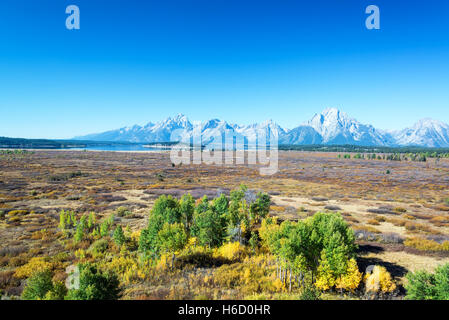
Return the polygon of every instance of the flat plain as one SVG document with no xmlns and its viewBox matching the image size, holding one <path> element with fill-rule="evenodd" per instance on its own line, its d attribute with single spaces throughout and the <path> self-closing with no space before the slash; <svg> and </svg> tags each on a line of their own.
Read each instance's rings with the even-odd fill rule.
<svg viewBox="0 0 449 320">
<path fill-rule="evenodd" d="M 60 240 L 59 213 L 63 210 L 72 210 L 78 213 L 94 212 L 101 218 L 110 215 L 125 206 L 132 214 L 125 217 L 116 217 L 118 223 L 134 232 L 143 229 L 147 224 L 148 213 L 157 197 L 163 194 L 179 197 L 188 191 L 195 199 L 207 195 L 211 198 L 222 192 L 227 193 L 243 184 L 250 189 L 268 193 L 271 197 L 270 215 L 283 220 L 298 221 L 321 211 L 339 212 L 355 231 L 358 245 L 358 262 L 361 272 L 370 264 L 384 265 L 400 285 L 407 272 L 423 269 L 431 271 L 438 265 L 449 262 L 449 251 L 429 248 L 425 244 L 440 245 L 449 239 L 449 159 L 429 159 L 425 162 L 356 159 L 343 159 L 336 153 L 284 151 L 279 153 L 279 171 L 273 176 L 261 176 L 257 166 L 243 165 L 172 165 L 168 152 L 134 152 L 48 151 L 42 150 L 20 155 L 0 155 L 0 255 L 1 289 L 17 296 L 23 288 L 23 283 L 13 278 L 14 271 L 35 256 L 54 256 L 68 249 Z M 129 293 L 129 297 L 135 298 L 139 293 Z"/>
</svg>

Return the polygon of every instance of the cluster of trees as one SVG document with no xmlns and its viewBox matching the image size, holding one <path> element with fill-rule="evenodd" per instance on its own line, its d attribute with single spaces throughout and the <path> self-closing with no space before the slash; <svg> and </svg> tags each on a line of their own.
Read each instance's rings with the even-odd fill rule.
<svg viewBox="0 0 449 320">
<path fill-rule="evenodd" d="M 228 257 L 226 261 L 234 261 L 233 257 L 249 253 L 245 245 L 253 248 L 252 252 L 269 258 L 270 264 L 274 255 L 277 264 L 276 271 L 277 278 L 274 283 L 270 275 L 270 282 L 275 288 L 292 291 L 293 286 L 302 291 L 305 299 L 317 299 L 319 292 L 332 289 L 354 292 L 364 279 L 366 291 L 391 293 L 396 287 L 386 269 L 378 267 L 374 272 L 365 276 L 359 271 L 355 257 L 357 247 L 353 231 L 339 213 L 325 213 L 319 212 L 309 218 L 297 222 L 285 221 L 278 225 L 276 218 L 268 217 L 271 200 L 267 193 L 255 193 L 242 185 L 228 196 L 221 194 L 213 199 L 203 198 L 196 200 L 189 194 L 185 194 L 179 199 L 163 195 L 156 200 L 150 213 L 147 227 L 131 236 L 128 228 L 124 231 L 121 226 L 114 224 L 114 214 L 98 222 L 94 213 L 78 216 L 72 211 L 61 211 L 59 227 L 63 232 L 72 237 L 75 244 L 81 245 L 95 239 L 88 251 L 93 257 L 92 252 L 105 252 L 110 246 L 108 242 L 112 241 L 118 246 L 112 246 L 114 252 L 134 251 L 134 258 L 144 265 L 154 262 L 167 264 L 171 256 L 172 269 L 178 252 L 183 256 L 193 246 Z M 53 280 L 53 268 L 42 262 L 42 267 L 32 267 L 35 271 L 28 279 L 22 295 L 23 299 L 63 299 L 78 300 L 101 299 L 116 299 L 120 296 L 119 282 L 122 272 L 104 266 L 106 255 L 98 254 L 99 260 L 82 258 L 82 262 L 79 266 L 78 285 L 70 286 Z M 439 274 L 432 277 L 426 275 L 427 282 L 438 288 L 444 279 Z M 120 268 L 128 272 L 128 265 L 135 262 L 127 256 Z M 422 286 L 421 275 L 418 280 L 409 283 L 419 283 L 418 287 Z M 116 212 L 119 216 L 123 208 Z M 139 269 L 129 268 L 134 272 Z M 266 255 L 269 251 L 272 255 Z"/>
<path fill-rule="evenodd" d="M 406 298 L 412 300 L 449 300 L 449 263 L 436 268 L 434 273 L 430 273 L 426 271 L 418 271 L 415 273 L 408 273 L 406 277 L 408 282 L 405 285 L 407 292 Z"/>
<path fill-rule="evenodd" d="M 26 150 L 20 149 L 18 150 L 0 150 L 0 155 L 25 155 L 34 154 L 34 152 Z"/>
<path fill-rule="evenodd" d="M 356 248 L 354 233 L 338 213 L 318 213 L 313 216 L 296 223 L 286 221 L 278 225 L 274 218 L 268 218 L 263 221 L 259 233 L 264 245 L 277 257 L 278 265 L 278 278 L 291 289 L 293 281 L 302 285 L 307 274 L 311 282 L 318 288 L 326 290 L 336 286 L 342 289 L 352 290 L 358 287 L 361 280 L 361 274 L 358 270 L 354 257 Z"/>
<path fill-rule="evenodd" d="M 73 211 L 67 211 L 61 210 L 59 217 L 60 220 L 59 225 L 59 229 L 67 235 L 73 232 L 75 241 L 79 242 L 86 238 L 90 234 L 93 238 L 107 236 L 111 234 L 114 221 L 114 214 L 110 215 L 107 219 L 104 219 L 101 223 L 97 223 L 96 215 L 93 212 L 88 215 L 82 215 L 78 220 L 76 213 Z"/>
<path fill-rule="evenodd" d="M 113 300 L 118 299 L 120 295 L 119 280 L 115 274 L 110 272 L 102 272 L 93 264 L 86 263 L 78 265 L 79 271 L 78 278 L 73 280 L 77 285 L 72 284 L 72 288 L 68 290 L 64 283 L 57 281 L 53 281 L 53 275 L 51 271 L 47 270 L 36 272 L 28 279 L 25 287 L 22 293 L 22 299 L 29 300 Z"/>
<path fill-rule="evenodd" d="M 400 161 L 407 161 L 426 162 L 429 157 L 437 158 L 438 159 L 444 156 L 444 154 L 440 154 L 435 152 L 433 153 L 425 152 L 427 153 L 393 153 L 385 154 L 387 153 L 382 154 L 370 153 L 366 154 L 362 153 L 357 153 L 352 156 L 353 159 L 360 159 L 377 160 Z M 351 159 L 351 154 L 344 154 L 343 157 L 340 153 L 337 158 Z"/>
<path fill-rule="evenodd" d="M 401 154 L 423 154 L 427 157 L 435 158 L 439 157 L 444 158 L 449 158 L 449 148 L 438 148 L 416 147 L 411 146 L 403 147 L 394 147 L 372 146 L 343 145 L 342 145 L 280 145 L 278 150 L 290 150 L 307 151 L 330 152 L 340 152 L 363 153 L 369 153 L 392 154 L 398 153 Z"/>
<path fill-rule="evenodd" d="M 157 257 L 164 253 L 172 253 L 175 260 L 175 253 L 183 249 L 191 237 L 200 245 L 211 248 L 221 246 L 225 241 L 255 242 L 254 226 L 260 223 L 261 219 L 268 215 L 270 204 L 270 197 L 264 193 L 255 193 L 242 186 L 236 190 L 231 191 L 230 197 L 222 194 L 210 201 L 206 196 L 196 202 L 190 194 L 183 195 L 180 200 L 172 197 L 163 195 L 157 199 L 150 214 L 147 228 L 142 230 L 139 240 L 139 250 Z"/>
</svg>

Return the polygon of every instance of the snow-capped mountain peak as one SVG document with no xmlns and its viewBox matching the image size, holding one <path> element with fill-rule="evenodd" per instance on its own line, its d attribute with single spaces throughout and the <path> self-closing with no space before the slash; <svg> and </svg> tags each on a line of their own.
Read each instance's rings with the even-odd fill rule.
<svg viewBox="0 0 449 320">
<path fill-rule="evenodd" d="M 329 144 L 345 144 L 368 145 L 385 145 L 385 139 L 381 133 L 370 125 L 365 125 L 350 117 L 346 113 L 334 108 L 327 108 L 320 113 L 313 116 L 311 120 L 305 123 L 304 126 L 312 127 L 322 138 L 322 143 Z"/>
<path fill-rule="evenodd" d="M 319 113 L 315 114 L 312 119 L 291 130 L 285 130 L 272 120 L 246 125 L 231 124 L 219 119 L 213 119 L 203 122 L 194 122 L 193 125 L 185 115 L 179 114 L 154 124 L 150 122 L 143 127 L 136 125 L 102 133 L 89 135 L 75 138 L 76 139 L 105 141 L 156 142 L 168 142 L 175 131 L 182 137 L 201 135 L 202 141 L 212 141 L 217 137 L 225 135 L 233 135 L 240 138 L 244 137 L 249 142 L 255 142 L 263 130 L 278 134 L 280 144 L 346 144 L 372 146 L 404 146 L 409 145 L 433 147 L 449 147 L 449 126 L 441 121 L 429 119 L 421 119 L 411 127 L 398 131 L 386 131 L 377 129 L 370 125 L 361 123 L 336 108 L 328 108 Z"/>
<path fill-rule="evenodd" d="M 428 118 L 424 118 L 415 123 L 412 127 L 396 132 L 393 135 L 396 141 L 400 145 L 414 145 L 418 146 L 439 147 L 449 147 L 449 125 L 442 122 L 441 121 Z"/>
</svg>

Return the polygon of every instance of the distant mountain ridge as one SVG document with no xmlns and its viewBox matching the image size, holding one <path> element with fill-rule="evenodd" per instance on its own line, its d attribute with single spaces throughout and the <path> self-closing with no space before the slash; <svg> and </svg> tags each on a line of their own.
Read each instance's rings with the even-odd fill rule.
<svg viewBox="0 0 449 320">
<path fill-rule="evenodd" d="M 377 129 L 368 124 L 363 124 L 350 117 L 345 113 L 335 108 L 328 108 L 319 113 L 315 114 L 312 119 L 290 130 L 284 129 L 272 120 L 250 125 L 244 125 L 230 124 L 224 120 L 214 119 L 201 123 L 192 124 L 186 116 L 181 114 L 156 123 L 150 122 L 144 126 L 135 125 L 131 127 L 126 127 L 101 133 L 73 138 L 77 140 L 110 141 L 122 141 L 143 143 L 166 142 L 170 141 L 171 135 L 176 131 L 182 141 L 189 136 L 196 136 L 201 135 L 202 140 L 207 142 L 218 135 L 230 134 L 239 137 L 244 137 L 249 141 L 256 141 L 258 131 L 267 129 L 277 133 L 280 144 L 303 145 L 316 144 L 339 145 L 347 144 L 365 146 L 410 146 L 433 147 L 449 147 L 449 125 L 437 120 L 427 119 L 421 119 L 411 127 L 396 131 L 390 132 Z"/>
</svg>

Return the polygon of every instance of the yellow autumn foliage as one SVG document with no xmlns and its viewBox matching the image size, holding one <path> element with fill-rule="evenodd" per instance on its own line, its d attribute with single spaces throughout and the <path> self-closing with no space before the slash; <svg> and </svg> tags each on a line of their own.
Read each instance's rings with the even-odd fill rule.
<svg viewBox="0 0 449 320">
<path fill-rule="evenodd" d="M 48 270 L 52 270 L 53 268 L 53 264 L 46 259 L 42 257 L 33 257 L 24 265 L 16 269 L 15 273 L 15 277 L 21 279 L 30 277 L 33 273 L 38 272 L 42 272 Z"/>
<path fill-rule="evenodd" d="M 342 289 L 353 292 L 358 288 L 362 279 L 362 274 L 359 270 L 355 259 L 350 259 L 348 263 L 347 272 L 343 275 L 337 278 L 335 285 L 337 289 Z"/>
<path fill-rule="evenodd" d="M 214 252 L 214 256 L 217 257 L 221 257 L 231 261 L 235 261 L 243 259 L 248 253 L 246 248 L 238 242 L 229 242 L 231 243 L 226 243 L 219 248 Z"/>
<path fill-rule="evenodd" d="M 373 269 L 373 272 L 370 274 L 366 274 L 364 279 L 366 288 L 366 291 L 373 293 L 379 293 L 377 292 L 388 293 L 392 292 L 396 289 L 396 285 L 392 279 L 391 274 L 387 271 L 385 267 L 380 266 L 376 265 Z"/>
<path fill-rule="evenodd" d="M 129 241 L 131 244 L 135 244 L 137 246 L 139 242 L 139 239 L 141 234 L 141 230 L 137 231 L 131 232 L 129 237 Z"/>
<path fill-rule="evenodd" d="M 316 287 L 321 290 L 328 290 L 332 288 L 335 284 L 336 280 L 331 270 L 328 262 L 326 259 L 322 259 L 322 260 L 317 270 L 317 278 L 315 284 Z"/>
<path fill-rule="evenodd" d="M 140 263 L 137 257 L 129 255 L 126 252 L 122 251 L 119 256 L 113 257 L 111 261 L 105 264 L 104 263 L 104 268 L 113 272 L 118 275 L 122 282 L 128 284 L 147 278 L 146 277 L 151 271 L 151 267 L 146 263 Z"/>
<path fill-rule="evenodd" d="M 266 260 L 270 258 L 262 256 L 245 257 L 244 261 L 231 264 L 225 264 L 215 270 L 213 276 L 214 283 L 222 288 L 233 289 L 237 289 L 246 295 L 254 294 L 264 292 L 281 292 L 286 289 L 284 285 L 280 280 L 276 278 L 274 264 Z"/>
<path fill-rule="evenodd" d="M 163 253 L 159 259 L 156 264 L 156 269 L 160 271 L 165 271 L 169 269 L 170 267 L 172 256 L 171 254 Z"/>
<path fill-rule="evenodd" d="M 336 278 L 331 270 L 329 265 L 326 259 L 322 260 L 318 268 L 318 273 L 315 285 L 318 289 L 325 291 L 330 289 L 334 287 L 338 289 L 354 292 L 354 290 L 358 288 L 363 277 L 361 272 L 359 271 L 356 260 L 352 258 L 348 262 L 347 268 L 345 274 L 341 275 Z"/>
<path fill-rule="evenodd" d="M 262 241 L 262 245 L 266 248 L 268 248 L 268 244 L 271 236 L 276 233 L 277 230 L 279 230 L 279 226 L 277 222 L 277 217 L 270 217 L 262 220 L 261 225 L 259 229 L 259 235 Z"/>
</svg>

